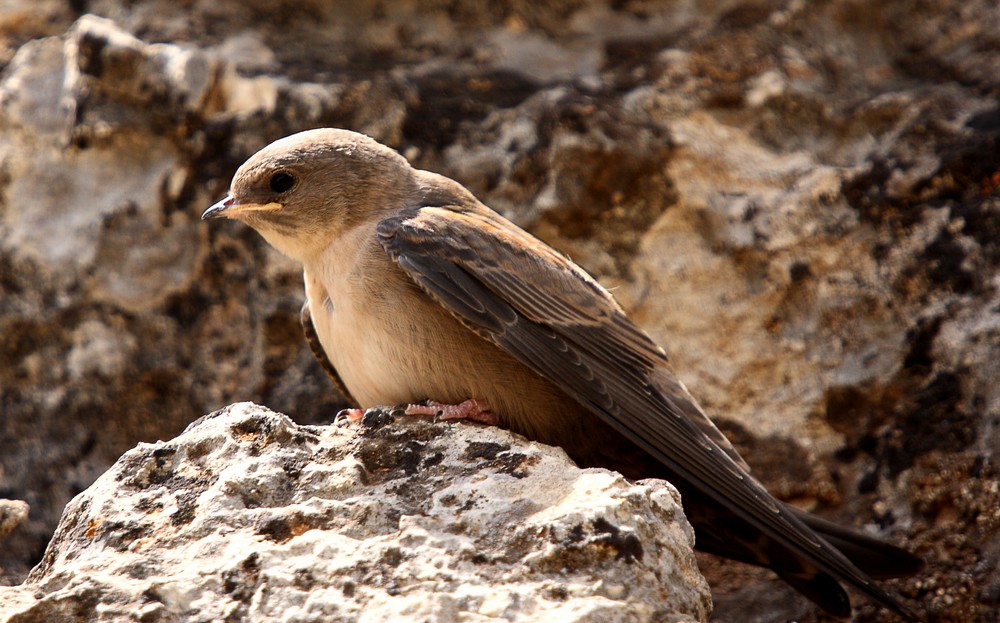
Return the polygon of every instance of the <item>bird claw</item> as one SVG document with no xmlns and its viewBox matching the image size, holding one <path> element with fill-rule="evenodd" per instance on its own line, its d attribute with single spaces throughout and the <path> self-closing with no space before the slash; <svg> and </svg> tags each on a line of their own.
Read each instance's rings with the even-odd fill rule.
<svg viewBox="0 0 1000 623">
<path fill-rule="evenodd" d="M 393 417 L 405 415 L 428 415 L 436 417 L 442 420 L 468 420 L 490 425 L 498 425 L 498 419 L 483 400 L 470 399 L 458 404 L 449 404 L 429 400 L 419 404 L 408 404 L 398 405 L 389 409 L 383 408 L 363 409 L 353 408 L 343 409 L 335 415 L 333 423 L 338 426 L 345 426 L 361 422 L 370 411 L 379 410 L 384 412 Z"/>
<path fill-rule="evenodd" d="M 344 426 L 357 423 L 362 419 L 365 413 L 365 409 L 351 408 L 340 410 L 334 417 L 333 423 L 337 426 Z"/>
<path fill-rule="evenodd" d="M 427 401 L 423 404 L 408 404 L 403 411 L 404 415 L 431 415 L 443 420 L 465 419 L 489 425 L 498 425 L 498 419 L 485 402 L 474 399 L 470 399 L 458 404 L 449 404 L 433 401 Z"/>
</svg>

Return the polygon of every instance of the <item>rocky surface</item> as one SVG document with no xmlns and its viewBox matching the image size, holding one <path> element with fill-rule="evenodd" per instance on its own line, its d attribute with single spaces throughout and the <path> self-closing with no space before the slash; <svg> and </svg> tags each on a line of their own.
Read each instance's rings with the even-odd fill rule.
<svg viewBox="0 0 1000 623">
<path fill-rule="evenodd" d="M 490 204 L 570 255 L 600 278 L 673 358 L 681 377 L 742 449 L 760 478 L 780 497 L 916 549 L 930 561 L 925 574 L 894 586 L 937 621 L 989 621 L 1000 606 L 1000 388 L 1000 246 L 1000 7 L 985 0 L 657 2 L 375 2 L 212 2 L 12 0 L 0 12 L 0 408 L 0 497 L 26 501 L 32 513 L 0 546 L 0 582 L 17 583 L 38 562 L 64 505 L 137 441 L 173 438 L 194 416 L 238 400 L 258 400 L 303 422 L 329 421 L 340 402 L 300 341 L 296 319 L 302 296 L 297 269 L 236 223 L 204 228 L 197 214 L 223 194 L 234 169 L 264 142 L 301 129 L 328 124 L 363 131 L 399 149 L 417 165 L 456 177 Z M 766 574 L 702 557 L 720 621 L 826 620 Z M 855 620 L 880 621 L 886 616 L 862 604 Z"/>
<path fill-rule="evenodd" d="M 201 419 L 177 438 L 128 450 L 115 465 L 69 504 L 44 558 L 20 587 L 0 587 L 0 620 L 5 623 L 123 621 L 422 621 L 705 622 L 711 610 L 710 594 L 691 549 L 694 535 L 684 516 L 677 491 L 659 479 L 630 484 L 613 471 L 576 468 L 561 450 L 534 443 L 494 427 L 433 422 L 410 417 L 393 422 L 390 414 L 372 411 L 354 427 L 296 425 L 286 416 L 242 402 Z"/>
<path fill-rule="evenodd" d="M 0 539 L 5 537 L 28 518 L 29 510 L 29 505 L 23 501 L 17 500 L 0 499 Z"/>
</svg>

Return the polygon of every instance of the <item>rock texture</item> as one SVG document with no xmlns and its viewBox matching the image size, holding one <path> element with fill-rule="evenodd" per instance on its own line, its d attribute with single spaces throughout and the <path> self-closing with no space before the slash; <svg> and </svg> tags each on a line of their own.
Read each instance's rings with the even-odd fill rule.
<svg viewBox="0 0 1000 623">
<path fill-rule="evenodd" d="M 939 622 L 991 621 L 1000 606 L 1000 388 L 1000 37 L 1000 7 L 988 0 L 827 0 L 733 0 L 703 3 L 584 0 L 541 2 L 322 2 L 9 1 L 0 14 L 0 497 L 27 501 L 32 513 L 0 545 L 0 583 L 19 583 L 40 558 L 64 505 L 137 441 L 172 438 L 195 416 L 249 398 L 308 422 L 327 421 L 340 403 L 298 337 L 297 314 L 302 298 L 297 269 L 236 223 L 206 229 L 196 217 L 223 194 L 234 169 L 264 142 L 298 130 L 327 124 L 366 132 L 401 150 L 417 165 L 456 177 L 484 200 L 591 269 L 670 353 L 683 380 L 738 444 L 760 478 L 782 498 L 914 548 L 930 561 L 926 574 L 895 587 Z M 713 587 L 718 621 L 825 620 L 769 576 L 704 557 L 699 561 Z M 861 605 L 856 621 L 880 621 L 886 616 Z"/>
<path fill-rule="evenodd" d="M 29 507 L 27 503 L 17 500 L 0 499 L 0 539 L 4 538 L 27 519 L 29 512 Z"/>
<path fill-rule="evenodd" d="M 0 587 L 0 622 L 188 621 L 420 621 L 705 622 L 711 609 L 710 594 L 692 553 L 693 534 L 683 515 L 678 492 L 661 480 L 630 484 L 613 471 L 576 468 L 562 451 L 530 442 L 497 428 L 405 418 L 394 422 L 388 413 L 372 411 L 355 427 L 297 426 L 287 416 L 243 402 L 202 418 L 176 439 L 135 447 L 69 505 L 43 560 L 21 587 Z"/>
</svg>

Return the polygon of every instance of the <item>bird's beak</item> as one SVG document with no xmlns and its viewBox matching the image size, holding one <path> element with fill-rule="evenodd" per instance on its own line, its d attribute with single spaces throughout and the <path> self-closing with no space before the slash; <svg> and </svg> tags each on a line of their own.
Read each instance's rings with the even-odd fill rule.
<svg viewBox="0 0 1000 623">
<path fill-rule="evenodd" d="M 247 212 L 265 212 L 281 210 L 284 206 L 276 202 L 272 202 L 264 204 L 258 203 L 237 203 L 232 195 L 227 195 L 225 198 L 214 204 L 204 211 L 202 215 L 202 220 L 219 217 L 235 217 L 240 214 Z"/>
<path fill-rule="evenodd" d="M 225 198 L 214 204 L 204 211 L 201 217 L 202 220 L 224 216 L 224 212 L 229 208 L 234 205 L 235 201 L 232 195 L 227 195 Z"/>
</svg>

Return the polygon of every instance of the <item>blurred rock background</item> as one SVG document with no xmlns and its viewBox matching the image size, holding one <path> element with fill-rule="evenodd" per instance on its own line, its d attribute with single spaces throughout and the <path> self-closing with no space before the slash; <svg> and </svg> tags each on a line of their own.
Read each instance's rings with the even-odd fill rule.
<svg viewBox="0 0 1000 623">
<path fill-rule="evenodd" d="M 927 573 L 893 586 L 934 621 L 994 621 L 1000 602 L 1000 147 L 1000 8 L 991 0 L 800 0 L 475 2 L 471 0 L 326 2 L 4 0 L 0 6 L 0 499 L 27 501 L 31 513 L 0 543 L 0 582 L 17 584 L 40 558 L 64 505 L 136 442 L 171 438 L 201 414 L 239 400 L 257 400 L 304 423 L 329 421 L 341 402 L 301 341 L 297 316 L 303 298 L 298 269 L 243 226 L 198 221 L 201 211 L 224 194 L 236 166 L 265 143 L 298 130 L 333 125 L 367 133 L 403 152 L 415 165 L 455 177 L 495 208 L 568 254 L 598 277 L 671 355 L 681 376 L 777 496 L 914 549 L 928 559 Z M 769 574 L 702 556 L 702 569 L 713 586 L 717 621 L 827 621 Z M 888 621 L 885 614 L 859 603 L 856 621 Z"/>
</svg>

